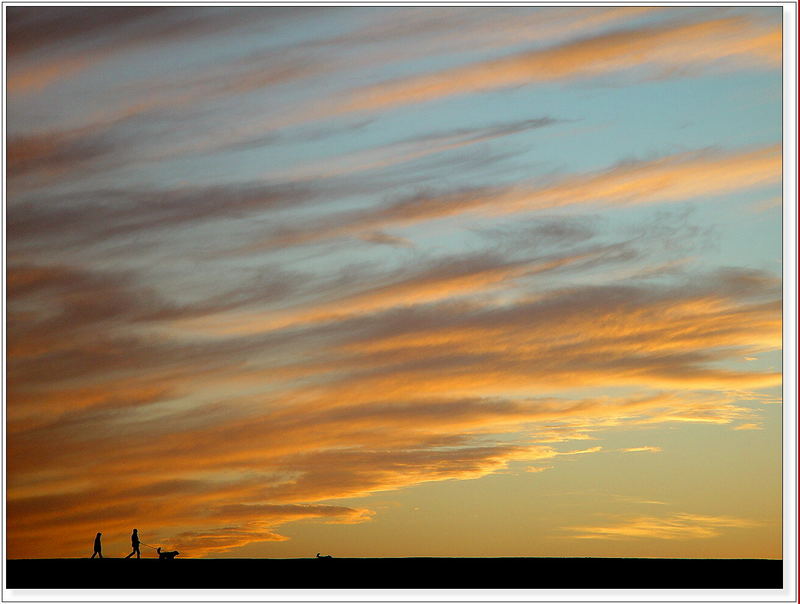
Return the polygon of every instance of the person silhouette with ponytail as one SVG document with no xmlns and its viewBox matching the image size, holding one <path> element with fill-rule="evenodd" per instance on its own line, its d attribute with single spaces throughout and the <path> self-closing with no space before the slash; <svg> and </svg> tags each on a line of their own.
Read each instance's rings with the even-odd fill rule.
<svg viewBox="0 0 800 604">
<path fill-rule="evenodd" d="M 99 560 L 103 558 L 102 552 L 101 541 L 101 537 L 102 533 L 98 532 L 96 535 L 94 542 L 94 552 L 91 557 L 99 556 Z"/>
</svg>

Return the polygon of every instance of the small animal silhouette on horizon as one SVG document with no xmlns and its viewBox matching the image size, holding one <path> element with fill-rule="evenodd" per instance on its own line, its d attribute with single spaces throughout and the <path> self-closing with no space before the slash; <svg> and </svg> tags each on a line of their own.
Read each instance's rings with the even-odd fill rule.
<svg viewBox="0 0 800 604">
<path fill-rule="evenodd" d="M 181 552 L 177 551 L 162 551 L 159 546 L 156 550 L 160 559 L 174 559 Z"/>
<path fill-rule="evenodd" d="M 319 553 L 317 553 L 316 556 L 316 558 L 321 559 L 331 559 L 332 557 L 333 556 L 327 555 L 323 556 Z"/>
</svg>

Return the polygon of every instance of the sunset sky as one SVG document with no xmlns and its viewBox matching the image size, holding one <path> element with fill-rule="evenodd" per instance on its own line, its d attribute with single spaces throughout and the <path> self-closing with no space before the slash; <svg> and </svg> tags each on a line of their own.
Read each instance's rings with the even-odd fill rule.
<svg viewBox="0 0 800 604">
<path fill-rule="evenodd" d="M 127 555 L 134 526 L 145 543 L 179 549 L 184 557 L 411 556 L 616 556 L 781 558 L 782 73 L 780 7 L 91 7 L 6 7 L 7 65 L 7 557 L 87 557 L 99 530 L 107 557 Z"/>
</svg>

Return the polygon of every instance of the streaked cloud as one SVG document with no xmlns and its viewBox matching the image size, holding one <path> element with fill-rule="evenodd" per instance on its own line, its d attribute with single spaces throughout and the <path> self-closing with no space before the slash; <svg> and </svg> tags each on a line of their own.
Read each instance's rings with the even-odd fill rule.
<svg viewBox="0 0 800 604">
<path fill-rule="evenodd" d="M 288 227 L 277 231 L 270 237 L 248 248 L 278 247 L 352 235 L 361 231 L 412 225 L 428 221 L 473 214 L 493 216 L 546 210 L 573 205 L 601 205 L 624 206 L 683 201 L 703 197 L 708 197 L 776 182 L 781 178 L 781 151 L 778 145 L 736 153 L 702 152 L 682 153 L 654 160 L 623 163 L 593 174 L 577 174 L 557 179 L 552 183 L 536 185 L 522 183 L 508 187 L 488 187 L 437 194 L 423 194 L 399 200 L 377 208 L 353 211 L 327 217 L 308 227 L 300 229 Z"/>
<path fill-rule="evenodd" d="M 734 430 L 763 430 L 763 426 L 759 424 L 755 423 L 744 423 L 733 427 Z"/>
<path fill-rule="evenodd" d="M 364 241 L 380 245 L 387 245 L 401 247 L 414 247 L 412 243 L 407 239 L 400 237 L 394 236 L 388 233 L 380 231 L 375 231 L 361 236 Z"/>
<path fill-rule="evenodd" d="M 533 473 L 540 473 L 548 470 L 553 469 L 553 466 L 527 466 L 525 469 L 526 472 Z"/>
<path fill-rule="evenodd" d="M 781 59 L 781 28 L 755 28 L 745 20 L 729 18 L 695 23 L 676 23 L 618 31 L 569 42 L 545 49 L 532 51 L 422 76 L 392 81 L 359 91 L 341 107 L 341 111 L 385 110 L 390 107 L 433 100 L 452 95 L 485 92 L 504 87 L 578 78 L 588 78 L 612 74 L 647 65 L 657 67 L 664 75 L 678 68 L 687 69 L 706 66 L 716 61 L 727 60 L 747 66 L 775 66 Z"/>
<path fill-rule="evenodd" d="M 135 7 L 131 6 L 99 7 L 61 6 L 45 11 L 19 6 L 8 12 L 8 50 L 14 59 L 9 80 L 9 90 L 16 94 L 35 92 L 119 54 L 145 48 L 154 43 L 173 43 L 179 40 L 221 31 L 232 25 L 245 22 L 246 13 L 234 11 L 223 12 L 212 9 L 200 9 L 193 14 L 170 7 Z M 33 72 L 21 69 L 15 73 L 14 66 L 27 63 L 35 65 Z M 116 31 L 116 36 L 112 39 L 106 35 L 108 31 Z M 43 59 L 56 59 L 55 63 L 43 62 Z M 59 71 L 58 66 L 67 67 Z"/>
<path fill-rule="evenodd" d="M 773 373 L 721 371 L 708 364 L 745 346 L 774 348 L 780 345 L 778 283 L 765 273 L 726 270 L 702 280 L 703 286 L 667 288 L 595 287 L 557 291 L 509 306 L 437 302 L 439 296 L 410 299 L 407 281 L 365 306 L 374 296 L 352 298 L 360 312 L 334 313 L 282 330 L 182 345 L 164 339 L 120 337 L 129 327 L 184 318 L 189 311 L 134 290 L 123 276 L 93 275 L 57 267 L 20 267 L 9 273 L 12 296 L 10 346 L 11 401 L 29 400 L 31 407 L 10 409 L 9 469 L 19 477 L 34 471 L 44 459 L 58 459 L 59 474 L 66 477 L 90 463 L 95 478 L 114 482 L 127 470 L 149 476 L 154 483 L 197 472 L 265 472 L 255 485 L 205 486 L 203 499 L 237 497 L 245 507 L 265 501 L 295 505 L 396 489 L 423 482 L 475 478 L 495 472 L 517 461 L 550 460 L 602 451 L 602 445 L 562 451 L 544 444 L 621 426 L 692 422 L 726 425 L 756 416 L 735 397 L 686 392 L 694 388 L 754 387 L 781 379 Z M 655 383 L 684 392 L 630 398 L 502 400 L 495 393 L 568 388 L 578 375 L 582 384 L 608 385 L 626 382 L 650 389 Z M 266 398 L 262 395 L 252 401 L 182 402 L 201 367 L 207 384 L 241 384 L 285 373 L 289 381 Z M 236 367 L 238 362 L 273 341 L 290 350 L 293 341 L 326 342 L 298 365 Z M 481 435 L 523 430 L 541 423 L 544 435 L 517 445 L 479 446 Z M 93 500 L 121 522 L 133 522 L 118 492 L 100 493 L 94 489 Z M 212 519 L 189 507 L 163 519 L 164 525 L 209 523 Z M 57 314 L 40 318 L 21 309 L 39 299 L 56 303 Z M 33 506 L 25 500 L 14 508 L 17 531 L 31 521 Z M 221 313 L 236 303 L 236 297 L 226 296 L 194 312 Z M 98 520 L 85 508 L 84 497 L 74 498 L 75 522 Z M 273 539 L 279 519 L 263 534 L 242 527 L 240 535 Z M 144 434 L 151 456 L 132 462 Z M 97 327 L 115 325 L 120 332 L 98 340 Z M 229 551 L 217 538 L 202 552 Z M 38 531 L 27 528 L 29 547 L 36 547 Z M 60 518 L 71 518 L 68 503 L 58 505 Z M 115 451 L 93 462 L 93 450 Z M 619 317 L 598 326 L 595 316 Z M 171 459 L 166 474 L 156 460 Z M 35 484 L 13 484 L 17 493 Z M 45 408 L 53 421 L 38 419 Z M 413 277 L 426 285 L 431 277 Z M 361 512 L 347 521 L 366 518 Z"/>
<path fill-rule="evenodd" d="M 669 505 L 669 503 L 664 501 L 652 499 L 645 499 L 637 497 L 628 496 L 622 495 L 613 495 L 614 499 L 625 503 L 629 503 L 639 505 Z"/>
<path fill-rule="evenodd" d="M 661 539 L 674 540 L 715 538 L 729 529 L 747 529 L 757 527 L 758 523 L 747 519 L 724 516 L 712 516 L 681 513 L 663 517 L 640 516 L 610 525 L 565 527 L 570 531 L 579 533 L 572 538 L 585 539 L 626 540 L 631 539 Z"/>
<path fill-rule="evenodd" d="M 284 173 L 270 174 L 274 178 L 291 181 L 336 177 L 361 172 L 381 169 L 422 159 L 429 156 L 491 141 L 501 138 L 559 124 L 566 121 L 549 117 L 542 117 L 517 122 L 493 125 L 487 127 L 455 130 L 451 132 L 437 132 L 428 134 L 423 137 L 402 140 L 378 147 L 326 159 L 318 165 L 311 163 L 301 168 L 293 168 Z"/>
</svg>

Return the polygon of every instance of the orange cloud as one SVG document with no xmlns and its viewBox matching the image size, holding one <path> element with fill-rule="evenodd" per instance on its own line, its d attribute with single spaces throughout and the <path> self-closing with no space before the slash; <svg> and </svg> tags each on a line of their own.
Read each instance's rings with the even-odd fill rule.
<svg viewBox="0 0 800 604">
<path fill-rule="evenodd" d="M 42 62 L 28 66 L 24 69 L 13 71 L 9 74 L 7 82 L 7 90 L 10 95 L 17 95 L 37 93 L 57 82 L 67 79 L 84 70 L 101 62 L 104 57 L 79 55 L 59 58 L 59 59 Z"/>
<path fill-rule="evenodd" d="M 495 140 L 504 137 L 554 125 L 562 121 L 551 118 L 539 118 L 481 128 L 467 129 L 439 133 L 419 138 L 404 140 L 374 148 L 328 158 L 320 164 L 310 163 L 304 166 L 296 167 L 284 172 L 271 172 L 270 177 L 292 181 L 321 178 L 329 178 L 390 167 L 414 161 L 425 157 Z"/>
<path fill-rule="evenodd" d="M 287 537 L 266 529 L 261 530 L 238 527 L 226 527 L 201 531 L 188 531 L 176 534 L 174 538 L 167 542 L 173 547 L 182 547 L 188 554 L 182 554 L 182 557 L 204 557 L 227 552 L 231 550 L 248 544 L 268 541 L 286 541 Z"/>
<path fill-rule="evenodd" d="M 587 174 L 576 174 L 561 178 L 552 183 L 535 186 L 525 182 L 505 187 L 486 187 L 436 195 L 419 195 L 373 209 L 354 211 L 331 216 L 308 228 L 278 230 L 270 237 L 245 248 L 249 250 L 308 243 L 336 237 L 350 236 L 361 232 L 414 224 L 472 213 L 484 213 L 494 216 L 525 212 L 531 212 L 573 205 L 636 205 L 682 201 L 702 197 L 709 197 L 779 182 L 782 174 L 782 158 L 780 145 L 776 145 L 732 153 L 706 152 L 681 153 L 649 161 L 639 161 L 620 164 L 603 171 Z"/>
<path fill-rule="evenodd" d="M 548 470 L 553 469 L 553 466 L 527 466 L 525 469 L 526 472 L 533 473 L 540 473 Z"/>
<path fill-rule="evenodd" d="M 779 374 L 717 369 L 716 362 L 740 357 L 742 348 L 780 348 L 780 284 L 761 272 L 725 271 L 696 280 L 696 284 L 662 288 L 596 287 L 560 290 L 517 304 L 426 304 L 293 328 L 284 333 L 189 348 L 193 362 L 186 368 L 187 350 L 153 347 L 151 342 L 128 339 L 109 349 L 95 337 L 85 340 L 113 309 L 115 320 L 141 321 L 110 283 L 62 271 L 11 274 L 9 289 L 19 300 L 36 290 L 54 302 L 63 291 L 72 305 L 56 332 L 74 335 L 53 340 L 71 361 L 63 368 L 45 347 L 26 351 L 23 360 L 10 356 L 9 414 L 16 422 L 8 437 L 11 497 L 46 496 L 49 489 L 78 489 L 72 505 L 87 512 L 86 467 L 97 480 L 117 484 L 121 476 L 140 473 L 155 484 L 204 472 L 261 472 L 260 486 L 241 486 L 240 502 L 279 501 L 298 504 L 401 487 L 419 482 L 485 475 L 519 459 L 548 459 L 581 451 L 560 452 L 540 445 L 621 425 L 690 422 L 727 425 L 754 420 L 758 412 L 738 403 L 747 393 L 715 394 L 691 392 L 695 388 L 755 387 L 781 379 Z M 177 393 L 189 391 L 201 365 L 207 387 L 212 377 L 240 387 L 244 380 L 262 383 L 288 368 L 291 379 L 272 394 L 215 402 L 183 400 Z M 302 363 L 231 368 L 211 361 L 219 355 L 228 362 L 235 350 L 263 349 L 275 337 L 285 350 L 295 341 L 315 343 Z M 569 389 L 574 383 L 652 388 L 655 383 L 673 391 L 621 399 L 528 398 L 531 391 Z M 534 440 L 511 449 L 469 446 L 482 434 L 532 432 Z M 118 490 L 94 498 L 111 520 L 127 513 Z M 26 400 L 50 407 L 47 422 L 24 410 Z M 101 284 L 110 287 L 106 302 L 82 297 L 87 285 L 96 292 Z M 204 494 L 181 482 L 190 502 L 215 493 L 212 481 Z M 11 515 L 31 518 L 33 506 L 14 507 Z M 69 404 L 62 415 L 51 415 L 66 392 Z M 124 352 L 125 364 L 112 360 L 115 347 Z M 42 358 L 49 359 L 50 369 L 32 371 Z M 314 473 L 313 467 L 322 461 L 329 474 Z M 450 455 L 437 457 L 442 447 L 455 447 Z M 99 381 L 92 369 L 108 367 Z M 27 323 L 18 317 L 13 329 L 21 330 Z M 217 489 L 219 496 L 232 493 L 226 485 Z M 61 513 L 69 506 L 49 504 Z M 146 441 L 148 456 L 138 454 Z M 182 361 L 173 368 L 172 353 Z M 167 468 L 157 460 L 171 459 Z"/>
<path fill-rule="evenodd" d="M 110 479 L 94 485 L 90 490 L 79 489 L 55 494 L 9 498 L 9 527 L 16 555 L 38 556 L 60 552 L 73 555 L 80 542 L 74 535 L 89 532 L 102 525 L 106 544 L 114 548 L 124 548 L 126 533 L 133 526 L 139 526 L 145 542 L 177 546 L 186 556 L 198 557 L 235 548 L 256 541 L 287 539 L 273 530 L 276 526 L 303 519 L 322 519 L 336 523 L 355 523 L 368 521 L 373 513 L 368 510 L 326 505 L 298 505 L 230 504 L 231 500 L 252 498 L 257 492 L 260 483 L 249 480 L 219 482 L 181 479 L 162 480 L 152 472 L 150 478 L 127 481 Z M 197 531 L 181 531 L 180 526 L 215 526 L 221 527 Z"/>
<path fill-rule="evenodd" d="M 348 354 L 336 360 L 338 366 L 371 367 L 371 373 L 361 378 L 374 384 L 376 392 L 396 392 L 406 383 L 417 389 L 421 383 L 452 392 L 480 392 L 502 383 L 506 389 L 563 385 L 579 376 L 583 384 L 609 380 L 644 385 L 725 387 L 747 382 L 752 388 L 779 382 L 779 374 L 716 369 L 709 364 L 713 359 L 734 358 L 736 348 L 778 349 L 781 344 L 779 305 L 758 300 L 740 305 L 713 293 L 664 298 L 635 290 L 591 289 L 583 291 L 563 291 L 534 301 L 505 308 L 449 305 L 429 309 L 398 314 L 371 329 L 360 332 L 352 324 L 350 342 L 341 350 Z M 606 322 L 595 321 L 597 315 L 610 317 Z M 457 359 L 452 366 L 447 361 Z"/>
<path fill-rule="evenodd" d="M 708 516 L 680 513 L 664 517 L 654 517 L 646 516 L 636 517 L 613 525 L 582 526 L 566 527 L 567 530 L 579 533 L 570 538 L 608 540 L 651 539 L 682 540 L 712 538 L 723 534 L 721 529 L 736 528 L 750 528 L 758 526 L 757 522 L 751 520 L 727 516 Z"/>
<path fill-rule="evenodd" d="M 586 454 L 593 453 L 601 451 L 604 447 L 599 446 L 586 449 L 559 453 L 561 455 L 569 455 Z"/>
<path fill-rule="evenodd" d="M 676 23 L 618 31 L 563 44 L 426 75 L 392 81 L 359 90 L 339 107 L 340 112 L 383 110 L 398 106 L 434 100 L 454 95 L 489 91 L 510 86 L 607 75 L 641 67 L 655 68 L 655 73 L 665 74 L 672 70 L 706 67 L 720 61 L 726 61 L 736 66 L 779 67 L 781 58 L 781 31 L 779 27 L 765 30 L 738 18 L 727 18 L 695 23 Z"/>
<path fill-rule="evenodd" d="M 300 518 L 318 518 L 338 522 L 361 522 L 370 518 L 369 511 L 332 506 L 300 505 L 310 501 L 359 496 L 431 481 L 477 478 L 506 468 L 511 462 L 551 460 L 601 451 L 601 447 L 561 451 L 536 444 L 474 446 L 474 435 L 517 430 L 530 423 L 568 418 L 581 419 L 589 430 L 597 419 L 629 423 L 647 419 L 650 414 L 677 403 L 687 413 L 692 405 L 665 396 L 624 400 L 605 399 L 576 401 L 552 399 L 511 402 L 484 400 L 419 400 L 406 403 L 292 406 L 237 420 L 191 423 L 157 419 L 138 429 L 129 416 L 124 429 L 134 437 L 121 439 L 119 431 L 87 432 L 86 427 L 53 426 L 48 440 L 36 439 L 26 443 L 20 436 L 10 437 L 9 452 L 15 464 L 21 455 L 34 463 L 17 465 L 9 492 L 9 526 L 13 555 L 35 555 L 73 552 L 75 531 L 90 534 L 100 523 L 107 534 L 121 534 L 146 520 L 145 532 L 193 556 L 226 551 L 249 542 L 282 538 L 274 528 Z M 75 475 L 72 494 L 63 495 L 64 486 L 47 481 L 42 485 L 56 493 L 23 496 L 24 482 L 45 468 L 59 476 Z M 187 532 L 169 527 L 218 527 Z M 716 408 L 735 408 L 730 401 L 717 401 Z M 170 427 L 160 433 L 152 429 L 159 422 Z M 85 484 L 87 467 L 92 469 L 89 484 Z M 141 454 L 145 441 L 147 454 Z M 126 476 L 140 477 L 132 482 Z"/>
<path fill-rule="evenodd" d="M 763 426 L 759 424 L 755 423 L 744 423 L 733 427 L 732 429 L 737 430 L 762 430 Z"/>
<path fill-rule="evenodd" d="M 183 328 L 199 328 L 206 332 L 228 335 L 280 330 L 295 326 L 344 320 L 348 317 L 391 308 L 405 307 L 442 300 L 489 292 L 511 286 L 518 280 L 560 270 L 579 269 L 583 264 L 609 262 L 615 262 L 613 252 L 621 250 L 625 245 L 613 245 L 588 247 L 567 255 L 551 255 L 514 260 L 502 259 L 494 254 L 485 254 L 447 258 L 410 270 L 405 270 L 386 275 L 365 276 L 363 280 L 372 284 L 367 287 L 362 286 L 355 292 L 334 297 L 328 293 L 327 300 L 316 300 L 287 311 L 277 311 L 267 315 L 262 311 L 221 315 L 219 319 L 202 316 L 178 322 Z"/>
</svg>

